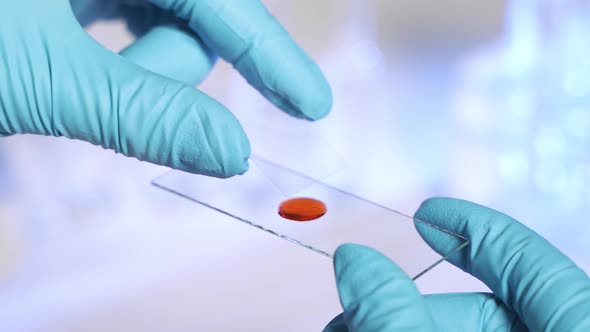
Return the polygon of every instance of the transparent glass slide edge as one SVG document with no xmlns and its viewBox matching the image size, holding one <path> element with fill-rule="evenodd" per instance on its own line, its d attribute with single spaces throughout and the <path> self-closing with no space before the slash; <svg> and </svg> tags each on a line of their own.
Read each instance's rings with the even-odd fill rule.
<svg viewBox="0 0 590 332">
<path fill-rule="evenodd" d="M 453 254 L 465 247 L 468 243 L 465 239 L 438 228 L 426 222 L 418 220 L 355 195 L 308 178 L 303 175 L 259 158 L 253 158 L 250 169 L 246 174 L 226 179 L 219 179 L 177 171 L 171 171 L 152 181 L 155 186 L 205 206 L 223 214 L 327 257 L 331 258 L 336 248 L 343 243 L 356 243 L 373 247 L 392 259 L 405 271 L 416 279 L 444 260 L 423 241 L 414 224 L 421 223 L 426 227 L 432 227 L 433 231 L 445 232 L 457 237 L 461 244 L 448 255 Z M 322 218 L 306 222 L 297 222 L 284 219 L 278 215 L 278 205 L 287 198 L 273 183 L 262 169 L 266 171 L 272 168 L 274 177 L 280 176 L 287 182 L 305 181 L 307 185 L 292 197 L 311 197 L 320 200 L 326 204 L 328 211 Z"/>
<path fill-rule="evenodd" d="M 304 174 L 313 179 L 325 179 L 343 170 L 346 166 L 346 162 L 327 141 L 320 132 L 309 126 L 308 122 L 293 121 L 289 116 L 276 114 L 271 121 L 266 118 L 250 117 L 241 121 L 251 142 L 253 155 L 266 160 L 271 160 L 278 165 L 287 165 L 289 169 Z M 302 179 L 288 182 L 282 181 L 281 176 L 275 176 L 273 169 L 262 169 L 265 173 L 284 194 L 291 196 L 308 184 Z M 259 168 L 266 165 L 258 164 Z"/>
</svg>

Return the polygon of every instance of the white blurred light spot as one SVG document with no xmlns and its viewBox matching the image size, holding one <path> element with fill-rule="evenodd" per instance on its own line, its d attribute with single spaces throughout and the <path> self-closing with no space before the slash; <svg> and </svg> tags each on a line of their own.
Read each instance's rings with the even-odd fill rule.
<svg viewBox="0 0 590 332">
<path fill-rule="evenodd" d="M 529 161 L 525 153 L 518 151 L 509 151 L 500 155 L 498 162 L 498 166 L 500 174 L 505 180 L 513 184 L 517 184 L 522 183 L 528 178 L 529 172 Z"/>
<path fill-rule="evenodd" d="M 374 41 L 368 40 L 362 40 L 353 45 L 350 51 L 350 56 L 352 65 L 358 72 L 365 73 L 373 72 L 376 69 L 382 64 L 383 60 L 383 55 L 378 45 Z"/>
<path fill-rule="evenodd" d="M 568 188 L 568 176 L 567 169 L 561 163 L 555 162 L 541 162 L 534 172 L 533 181 L 536 187 L 541 191 L 545 193 L 559 195 L 564 195 Z"/>
<path fill-rule="evenodd" d="M 587 94 L 590 90 L 590 73 L 587 69 L 579 68 L 574 69 L 566 73 L 562 83 L 565 93 L 570 96 L 575 97 L 581 97 Z"/>
<path fill-rule="evenodd" d="M 508 92 L 506 99 L 506 107 L 512 116 L 516 118 L 527 119 L 534 113 L 534 100 L 533 93 L 529 89 L 521 88 L 517 88 Z"/>
<path fill-rule="evenodd" d="M 572 136 L 579 137 L 585 137 L 590 135 L 590 109 L 577 109 L 569 112 L 565 117 L 565 128 Z"/>
<path fill-rule="evenodd" d="M 456 96 L 455 103 L 455 108 L 456 116 L 460 122 L 464 127 L 479 133 L 489 130 L 493 125 L 495 112 L 490 100 L 484 96 L 466 91 L 462 91 Z"/>
<path fill-rule="evenodd" d="M 590 163 L 581 163 L 576 165 L 571 173 L 571 187 L 578 191 L 588 191 L 590 194 Z"/>
<path fill-rule="evenodd" d="M 558 200 L 559 204 L 561 208 L 569 211 L 573 211 L 574 210 L 582 203 L 583 197 L 578 191 L 566 190 L 561 193 Z"/>
<path fill-rule="evenodd" d="M 495 193 L 498 188 L 499 183 L 494 161 L 497 160 L 490 151 L 477 146 L 469 146 L 461 145 L 456 147 L 455 155 L 452 160 L 451 168 L 451 172 L 449 177 L 451 189 L 451 195 L 459 197 L 468 197 L 468 199 L 485 201 Z"/>
<path fill-rule="evenodd" d="M 545 128 L 539 132 L 534 142 L 534 148 L 538 156 L 542 158 L 557 158 L 561 157 L 565 154 L 566 150 L 566 140 L 562 131 L 558 129 L 554 128 Z"/>
<path fill-rule="evenodd" d="M 565 190 L 559 193 L 559 199 L 561 207 L 572 211 L 582 204 L 587 191 L 590 186 L 590 164 L 581 163 L 577 165 L 572 169 L 568 170 L 567 179 L 568 181 Z"/>
</svg>

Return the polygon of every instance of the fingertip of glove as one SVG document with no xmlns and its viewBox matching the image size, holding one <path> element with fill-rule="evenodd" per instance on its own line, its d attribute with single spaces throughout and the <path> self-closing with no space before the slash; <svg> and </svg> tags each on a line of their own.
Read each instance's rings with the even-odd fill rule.
<svg viewBox="0 0 590 332">
<path fill-rule="evenodd" d="M 226 142 L 226 149 L 214 152 L 220 155 L 218 159 L 223 163 L 217 170 L 216 174 L 212 175 L 220 178 L 229 178 L 238 175 L 244 175 L 249 169 L 249 159 L 251 151 L 250 143 L 245 134 L 241 135 L 235 135 L 243 137 L 235 137 L 235 142 Z"/>
<path fill-rule="evenodd" d="M 418 219 L 422 219 L 422 217 L 430 215 L 433 212 L 439 211 L 445 208 L 450 203 L 456 199 L 445 197 L 433 197 L 427 199 L 423 201 L 413 216 Z"/>
<path fill-rule="evenodd" d="M 227 178 L 245 174 L 249 168 L 249 159 L 251 152 L 251 145 L 245 133 L 238 122 L 239 130 L 235 129 L 236 133 L 232 138 L 228 139 L 231 142 L 227 142 L 228 149 L 219 151 L 222 155 L 220 159 L 225 164 L 220 169 L 221 173 L 216 177 Z M 233 148 L 231 147 L 233 143 Z"/>
<path fill-rule="evenodd" d="M 442 228 L 461 235 L 465 236 L 467 231 L 463 228 L 471 221 L 474 226 L 473 221 L 479 221 L 478 224 L 489 219 L 494 216 L 504 219 L 512 219 L 507 216 L 499 212 L 489 208 L 469 201 L 454 198 L 438 197 L 425 200 L 417 210 L 414 215 L 415 219 L 436 225 Z"/>
<path fill-rule="evenodd" d="M 346 244 L 339 247 L 334 256 L 337 286 L 342 306 L 344 310 L 344 317 L 348 325 L 358 328 L 364 325 L 367 319 L 373 323 L 380 322 L 387 325 L 391 323 L 390 316 L 382 313 L 391 313 L 398 312 L 402 306 L 414 304 L 419 299 L 420 295 L 409 276 L 391 260 L 374 249 L 359 245 Z"/>
<path fill-rule="evenodd" d="M 337 283 L 348 283 L 353 284 L 362 283 L 364 280 L 374 278 L 374 273 L 384 269 L 388 269 L 395 264 L 381 253 L 372 248 L 361 245 L 348 243 L 340 246 L 334 254 L 334 270 L 336 274 Z"/>
<path fill-rule="evenodd" d="M 294 117 L 311 121 L 316 121 L 325 117 L 330 113 L 333 103 L 333 97 L 331 88 L 326 80 L 321 73 L 311 73 L 306 77 L 301 77 L 281 86 L 275 87 L 264 86 L 259 88 L 263 95 L 276 106 L 284 111 L 288 114 Z M 305 74 L 297 73 L 296 76 L 305 76 Z M 297 83 L 297 81 L 305 81 L 301 83 Z"/>
<path fill-rule="evenodd" d="M 464 240 L 452 234 L 459 232 L 459 227 L 456 222 L 457 218 L 453 211 L 455 207 L 468 202 L 457 199 L 444 197 L 434 197 L 424 201 L 415 213 L 414 218 L 416 219 L 415 226 L 418 232 L 423 239 L 441 255 L 445 255 L 452 250 L 462 244 Z M 442 231 L 447 230 L 448 232 Z"/>
<path fill-rule="evenodd" d="M 362 265 L 376 256 L 382 255 L 373 249 L 362 245 L 347 243 L 339 246 L 336 250 L 334 254 L 334 267 L 337 275 L 338 274 L 345 272 L 350 266 L 354 267 L 356 265 Z"/>
<path fill-rule="evenodd" d="M 227 178 L 245 173 L 249 167 L 248 159 L 251 152 L 251 147 L 247 136 L 237 118 L 222 105 L 218 102 L 208 97 L 203 96 L 199 101 L 198 107 L 188 112 L 184 112 L 182 117 L 177 120 L 178 126 L 174 128 L 175 147 L 172 167 L 194 173 L 220 178 Z"/>
<path fill-rule="evenodd" d="M 274 38 L 263 42 L 234 64 L 243 76 L 273 104 L 292 116 L 312 121 L 318 120 L 328 115 L 332 107 L 333 99 L 331 87 L 319 66 L 297 45 L 287 38 Z"/>
<path fill-rule="evenodd" d="M 225 166 L 221 167 L 214 171 L 205 175 L 207 175 L 219 178 L 224 179 L 230 178 L 236 176 L 243 175 L 249 170 L 249 166 L 248 157 L 244 157 L 242 161 L 237 160 L 234 162 L 228 162 Z"/>
<path fill-rule="evenodd" d="M 318 67 L 318 72 L 315 76 L 316 87 L 313 89 L 313 93 L 309 92 L 308 96 L 301 97 L 304 101 L 301 105 L 299 111 L 304 115 L 307 120 L 316 121 L 326 117 L 331 111 L 333 104 L 333 96 L 331 88 L 329 84 L 321 72 Z"/>
</svg>

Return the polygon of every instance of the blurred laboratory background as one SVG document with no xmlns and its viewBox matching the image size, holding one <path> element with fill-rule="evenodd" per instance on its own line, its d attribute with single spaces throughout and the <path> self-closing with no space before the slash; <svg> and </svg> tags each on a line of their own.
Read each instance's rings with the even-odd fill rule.
<svg viewBox="0 0 590 332">
<path fill-rule="evenodd" d="M 331 116 L 311 125 L 339 154 L 354 162 L 356 178 L 345 189 L 411 215 L 423 200 L 432 196 L 450 196 L 470 200 L 506 212 L 545 237 L 590 272 L 590 71 L 590 3 L 579 0 L 493 0 L 481 1 L 459 0 L 265 0 L 267 7 L 320 65 L 334 89 L 334 107 Z M 328 259 L 149 185 L 167 169 L 127 158 L 80 141 L 32 136 L 0 138 L 0 331 L 320 331 L 340 310 L 331 267 Z M 263 99 L 227 63 L 219 62 L 200 88 L 222 102 L 240 117 L 252 115 L 271 118 L 280 112 Z M 487 290 L 480 282 L 445 263 L 420 279 L 419 288 L 426 293 Z M 134 40 L 123 21 L 112 19 L 88 25 L 88 32 L 107 48 L 117 52 Z"/>
</svg>

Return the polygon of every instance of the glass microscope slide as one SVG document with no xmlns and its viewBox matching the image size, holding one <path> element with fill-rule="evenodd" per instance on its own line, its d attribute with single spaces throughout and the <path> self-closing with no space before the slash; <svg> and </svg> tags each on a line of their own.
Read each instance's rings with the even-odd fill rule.
<svg viewBox="0 0 590 332">
<path fill-rule="evenodd" d="M 344 191 L 321 182 L 308 176 L 275 164 L 257 156 L 253 156 L 250 163 L 250 170 L 243 175 L 225 179 L 220 179 L 173 170 L 152 181 L 155 186 L 190 200 L 300 246 L 330 258 L 338 246 L 345 243 L 353 243 L 365 245 L 375 248 L 393 260 L 412 277 L 416 278 L 444 259 L 430 248 L 423 240 L 416 229 L 416 224 L 420 223 L 424 227 L 432 227 L 433 231 L 446 232 L 431 225 L 426 221 L 418 220 L 350 193 Z M 279 215 L 279 206 L 287 200 L 300 197 L 311 198 L 324 204 L 326 212 L 317 219 L 301 221 L 288 219 Z M 457 238 L 461 244 L 453 253 L 463 249 L 467 244 L 467 240 L 451 234 Z M 279 187 L 300 190 L 287 194 Z"/>
</svg>

